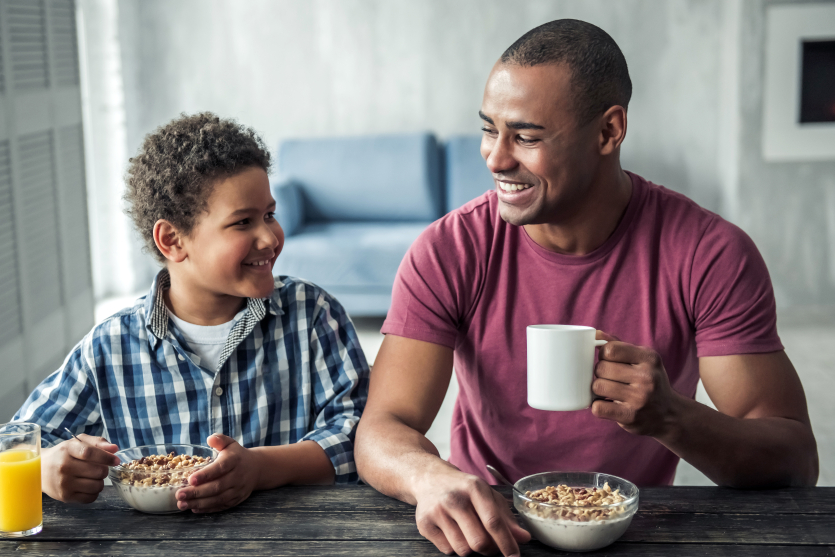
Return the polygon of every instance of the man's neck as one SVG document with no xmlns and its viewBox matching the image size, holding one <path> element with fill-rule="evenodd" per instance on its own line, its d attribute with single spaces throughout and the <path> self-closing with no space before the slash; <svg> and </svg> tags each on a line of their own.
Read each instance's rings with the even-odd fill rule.
<svg viewBox="0 0 835 557">
<path fill-rule="evenodd" d="M 205 326 L 219 325 L 231 321 L 246 303 L 246 299 L 241 297 L 212 293 L 191 284 L 176 271 L 169 268 L 171 283 L 170 288 L 162 292 L 167 308 L 177 317 L 189 323 Z"/>
<path fill-rule="evenodd" d="M 581 256 L 590 253 L 602 245 L 616 230 L 624 214 L 632 196 L 632 183 L 630 178 L 619 166 L 606 176 L 598 178 L 594 181 L 587 195 L 572 209 L 571 213 L 557 222 L 532 225 L 525 225 L 526 232 L 540 246 L 556 253 Z"/>
</svg>

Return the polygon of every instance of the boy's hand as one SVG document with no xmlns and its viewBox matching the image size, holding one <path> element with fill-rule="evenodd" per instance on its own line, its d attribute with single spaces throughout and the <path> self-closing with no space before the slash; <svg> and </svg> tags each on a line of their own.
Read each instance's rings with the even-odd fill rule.
<svg viewBox="0 0 835 557">
<path fill-rule="evenodd" d="M 181 489 L 177 492 L 178 506 L 181 510 L 191 509 L 194 513 L 216 512 L 236 506 L 247 499 L 258 483 L 259 474 L 255 455 L 249 450 L 243 447 L 230 437 L 220 434 L 215 434 L 206 439 L 209 445 L 220 452 L 217 460 L 189 477 L 189 486 Z"/>
<path fill-rule="evenodd" d="M 108 466 L 118 465 L 120 461 L 113 453 L 119 450 L 117 446 L 102 438 L 82 434 L 78 436 L 81 442 L 75 439 L 62 442 L 54 447 L 42 449 L 41 453 L 42 473 L 42 491 L 52 498 L 63 502 L 92 503 L 104 487 L 104 479 L 108 474 Z"/>
</svg>

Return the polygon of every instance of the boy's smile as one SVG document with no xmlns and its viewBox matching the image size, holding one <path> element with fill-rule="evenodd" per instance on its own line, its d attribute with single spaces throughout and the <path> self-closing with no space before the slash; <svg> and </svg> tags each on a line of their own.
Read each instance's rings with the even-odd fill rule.
<svg viewBox="0 0 835 557">
<path fill-rule="evenodd" d="M 196 324 L 213 325 L 230 321 L 242 306 L 245 298 L 265 298 L 272 294 L 274 287 L 272 268 L 283 246 L 284 236 L 282 228 L 274 218 L 275 202 L 271 194 L 267 174 L 262 168 L 252 167 L 231 176 L 218 178 L 208 201 L 207 209 L 198 219 L 190 234 L 180 237 L 181 257 L 179 261 L 170 260 L 168 267 L 171 277 L 171 288 L 168 295 L 169 307 L 180 318 Z"/>
</svg>

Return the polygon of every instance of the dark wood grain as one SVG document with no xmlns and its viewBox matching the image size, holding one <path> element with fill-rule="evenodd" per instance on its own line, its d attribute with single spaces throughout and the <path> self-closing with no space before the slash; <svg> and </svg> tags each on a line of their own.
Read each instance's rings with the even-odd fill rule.
<svg viewBox="0 0 835 557">
<path fill-rule="evenodd" d="M 127 506 L 109 486 L 91 506 L 66 505 L 44 497 L 44 532 L 26 540 L 0 540 L 0 554 L 63 555 L 199 555 L 209 556 L 244 554 L 299 555 L 441 555 L 432 545 L 420 536 L 414 522 L 414 507 L 382 495 L 366 485 L 346 487 L 296 487 L 256 493 L 242 505 L 226 512 L 204 515 L 185 513 L 157 516 L 140 513 Z M 824 488 L 742 491 L 709 487 L 643 488 L 640 507 L 629 529 L 616 544 L 595 555 L 672 555 L 686 557 L 693 555 L 723 556 L 786 555 L 835 556 L 835 488 Z M 535 541 L 523 548 L 523 556 L 561 554 Z M 499 487 L 499 491 L 509 498 L 510 489 Z"/>
<path fill-rule="evenodd" d="M 13 553 L 39 557 L 121 555 L 136 557 L 165 556 L 178 557 L 227 557 L 243 555 L 270 555 L 274 557 L 318 557 L 322 556 L 345 557 L 387 557 L 396 556 L 439 557 L 443 555 L 428 540 L 418 541 L 332 542 L 322 541 L 287 542 L 281 541 L 243 541 L 235 544 L 210 541 L 187 542 L 183 541 L 37 542 L 30 541 L 0 545 L 0 556 Z M 633 544 L 618 542 L 611 546 L 590 554 L 603 557 L 629 555 L 641 555 L 647 557 L 829 557 L 835 556 L 835 548 L 824 546 L 777 546 L 715 545 L 707 544 L 691 545 Z M 546 557 L 577 554 L 558 551 L 536 542 L 522 545 L 522 556 L 527 557 Z"/>
</svg>

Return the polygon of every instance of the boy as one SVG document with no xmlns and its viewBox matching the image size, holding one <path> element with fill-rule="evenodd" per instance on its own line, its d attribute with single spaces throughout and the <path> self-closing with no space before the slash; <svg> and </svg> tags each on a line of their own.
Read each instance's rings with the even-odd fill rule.
<svg viewBox="0 0 835 557">
<path fill-rule="evenodd" d="M 164 265 L 146 297 L 95 327 L 73 350 L 62 367 L 38 385 L 13 420 L 38 423 L 42 429 L 42 490 L 57 500 L 87 503 L 95 500 L 119 448 L 165 443 L 208 444 L 220 452 L 216 462 L 191 476 L 189 485 L 177 493 L 179 509 L 200 512 L 218 511 L 240 504 L 254 490 L 293 484 L 356 482 L 353 452 L 354 431 L 366 401 L 369 369 L 352 324 L 339 303 L 316 285 L 291 277 L 273 277 L 272 268 L 283 246 L 283 232 L 275 217 L 268 177 L 271 156 L 254 131 L 209 113 L 180 117 L 149 135 L 128 169 L 127 209 L 150 252 Z M 67 426 L 82 441 L 68 440 Z"/>
</svg>

